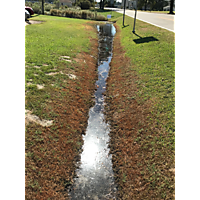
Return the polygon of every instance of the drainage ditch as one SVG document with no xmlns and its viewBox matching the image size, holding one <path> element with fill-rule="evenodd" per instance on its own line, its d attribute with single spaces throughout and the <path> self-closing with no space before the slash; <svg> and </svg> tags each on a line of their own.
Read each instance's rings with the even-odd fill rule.
<svg viewBox="0 0 200 200">
<path fill-rule="evenodd" d="M 105 122 L 104 109 L 104 96 L 103 94 L 106 90 L 106 80 L 108 76 L 109 72 L 109 65 L 111 61 L 112 57 L 112 45 L 114 36 L 116 32 L 115 27 L 111 23 L 107 23 L 102 25 L 97 25 L 97 27 L 99 38 L 99 42 L 98 71 L 98 79 L 96 83 L 97 90 L 95 92 L 95 106 L 90 109 L 89 114 L 88 125 L 86 131 L 86 133 L 83 137 L 84 143 L 83 147 L 83 151 L 81 155 L 81 160 L 79 164 L 80 167 L 76 170 L 77 178 L 74 178 L 74 183 L 70 189 L 69 194 L 72 200 L 78 200 L 82 199 L 93 200 L 97 200 L 116 199 L 116 186 L 114 181 L 114 177 L 112 167 L 112 156 L 109 152 L 108 144 L 109 142 L 109 124 Z"/>
</svg>

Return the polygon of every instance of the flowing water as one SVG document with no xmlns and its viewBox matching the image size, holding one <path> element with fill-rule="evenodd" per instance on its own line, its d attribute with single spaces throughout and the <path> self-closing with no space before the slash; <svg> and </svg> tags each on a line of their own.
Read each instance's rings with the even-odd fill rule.
<svg viewBox="0 0 200 200">
<path fill-rule="evenodd" d="M 116 199 L 116 186 L 114 182 L 113 172 L 112 167 L 112 155 L 109 155 L 109 150 L 108 146 L 109 138 L 109 125 L 105 121 L 103 112 L 104 108 L 104 98 L 103 94 L 106 90 L 106 80 L 108 76 L 109 70 L 109 64 L 112 58 L 112 45 L 114 36 L 116 31 L 114 25 L 108 23 L 103 25 L 97 25 L 97 28 L 99 36 L 99 41 L 98 72 L 98 80 L 96 81 L 97 89 L 95 93 L 95 106 L 90 109 L 89 114 L 88 125 L 86 133 L 83 137 L 84 141 L 83 150 L 81 157 L 80 167 L 76 171 L 77 176 L 74 180 L 74 184 L 70 190 L 69 194 L 72 200 L 74 199 L 79 200 L 85 199 L 88 200 L 97 200 Z"/>
</svg>

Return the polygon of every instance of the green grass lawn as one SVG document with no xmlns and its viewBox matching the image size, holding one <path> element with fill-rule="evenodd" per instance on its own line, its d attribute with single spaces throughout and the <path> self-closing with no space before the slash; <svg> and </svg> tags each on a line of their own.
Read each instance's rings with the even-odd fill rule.
<svg viewBox="0 0 200 200">
<path fill-rule="evenodd" d="M 118 18 L 122 16 L 122 14 L 117 12 L 115 12 L 111 10 L 106 10 L 96 9 L 97 13 L 98 13 L 106 17 L 107 19 L 107 15 L 111 15 L 111 19 L 108 19 L 108 21 L 114 21 Z"/>
<path fill-rule="evenodd" d="M 126 16 L 124 24 L 128 26 L 124 28 L 122 26 L 122 19 L 118 20 L 117 23 L 121 28 L 121 40 L 127 55 L 131 60 L 133 65 L 138 66 L 133 70 L 137 70 L 136 71 L 141 80 L 138 83 L 139 93 L 137 94 L 141 97 L 141 101 L 147 101 L 149 98 L 155 102 L 155 108 L 153 112 L 157 119 L 158 123 L 163 125 L 166 129 L 167 133 L 168 132 L 174 133 L 175 109 L 174 110 L 175 104 L 175 40 L 174 33 L 148 24 L 137 20 L 136 23 L 136 34 L 132 34 L 133 22 L 133 18 L 128 17 Z"/>
<path fill-rule="evenodd" d="M 28 36 L 26 40 L 26 62 L 30 63 L 34 63 L 37 65 L 41 65 L 45 63 L 51 65 L 58 64 L 60 55 L 68 55 L 73 57 L 81 50 L 83 50 L 79 48 L 82 47 L 84 51 L 87 51 L 89 43 L 87 39 L 85 39 L 85 33 L 82 26 L 80 26 L 86 22 L 79 20 L 61 17 L 42 16 L 38 16 L 33 18 L 33 20 L 40 20 L 45 21 L 44 23 L 35 25 L 31 25 L 26 27 L 26 33 Z"/>
<path fill-rule="evenodd" d="M 68 69 L 75 70 L 73 66 L 74 62 L 73 59 L 78 53 L 83 52 L 88 52 L 90 47 L 89 38 L 87 34 L 83 25 L 88 22 L 86 20 L 82 20 L 60 17 L 44 16 L 40 15 L 30 19 L 41 21 L 45 21 L 40 24 L 34 24 L 26 26 L 25 56 L 26 66 L 26 76 L 25 74 L 26 82 L 26 94 L 28 102 L 26 105 L 26 109 L 33 110 L 33 112 L 41 118 L 41 107 L 45 101 L 49 98 L 49 91 L 52 86 L 50 85 L 53 84 L 57 87 L 62 87 L 63 80 L 68 79 L 67 75 L 63 74 L 59 74 L 52 76 L 47 75 L 48 73 L 53 72 L 65 71 Z M 72 62 L 67 62 L 60 59 L 61 56 L 69 56 Z M 42 90 L 37 90 L 36 84 L 45 85 L 46 87 Z M 95 37 L 95 32 L 90 32 L 90 38 Z M 46 118 L 45 113 L 42 118 Z M 35 68 L 34 66 L 38 66 L 40 68 Z M 37 101 L 34 99 L 37 98 Z"/>
</svg>

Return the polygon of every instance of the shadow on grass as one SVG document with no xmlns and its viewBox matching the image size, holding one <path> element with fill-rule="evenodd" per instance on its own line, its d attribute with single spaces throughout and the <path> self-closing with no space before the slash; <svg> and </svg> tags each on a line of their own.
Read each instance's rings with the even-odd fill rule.
<svg viewBox="0 0 200 200">
<path fill-rule="evenodd" d="M 113 11 L 109 9 L 110 10 L 105 9 L 107 10 L 97 9 L 94 11 L 101 12 L 109 12 Z"/>
<path fill-rule="evenodd" d="M 121 28 L 125 28 L 129 26 L 130 25 L 125 25 Z"/>
<path fill-rule="evenodd" d="M 29 20 L 30 19 L 34 17 L 39 16 L 41 14 L 37 14 L 30 16 Z"/>
<path fill-rule="evenodd" d="M 158 39 L 152 36 L 148 37 L 146 37 L 142 38 L 142 37 L 135 33 L 134 34 L 140 38 L 138 39 L 134 39 L 133 41 L 137 44 L 146 43 L 156 41 L 160 41 Z"/>
<path fill-rule="evenodd" d="M 166 13 L 170 15 L 175 15 L 174 11 L 173 13 Z"/>
</svg>

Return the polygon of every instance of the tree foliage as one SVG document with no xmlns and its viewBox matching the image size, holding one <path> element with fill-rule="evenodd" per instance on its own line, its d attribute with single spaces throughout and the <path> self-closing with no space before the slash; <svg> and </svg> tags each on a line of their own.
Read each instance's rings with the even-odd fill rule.
<svg viewBox="0 0 200 200">
<path fill-rule="evenodd" d="M 150 9 L 151 10 L 163 10 L 163 6 L 164 7 L 168 5 L 168 2 L 165 0 L 138 0 L 138 9 L 140 9 L 144 8 L 144 10 Z"/>
<path fill-rule="evenodd" d="M 77 6 L 81 7 L 81 9 L 89 9 L 90 7 L 94 7 L 94 0 L 78 0 L 76 3 Z"/>
</svg>

